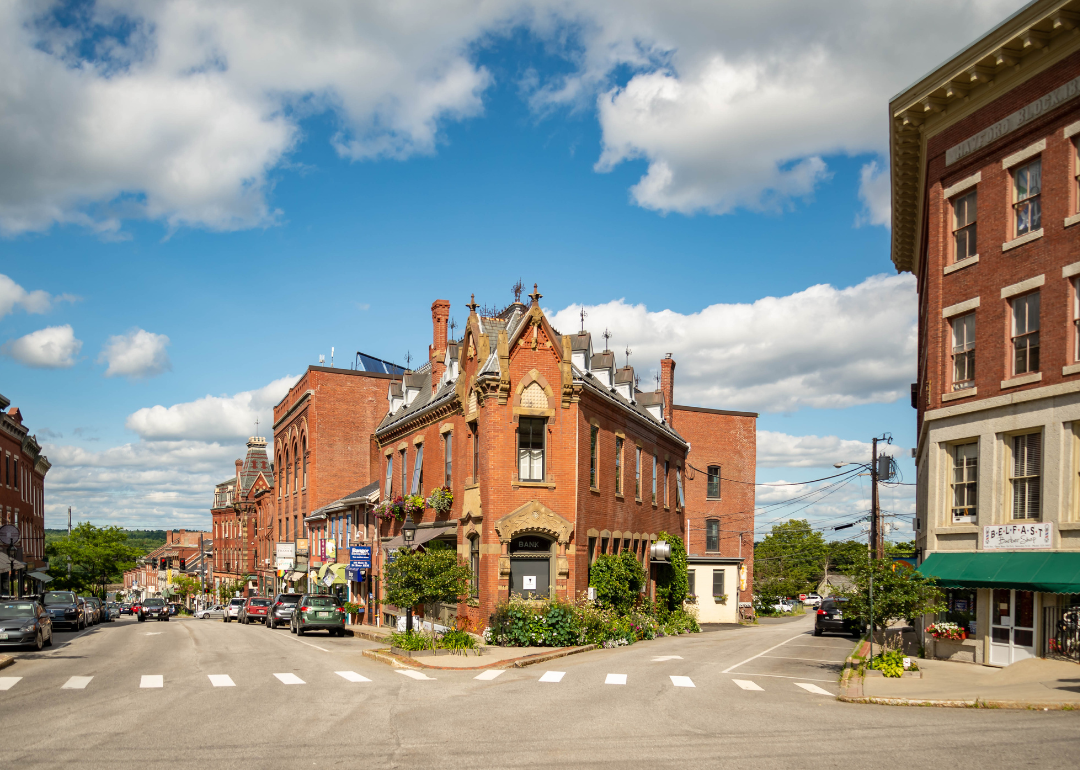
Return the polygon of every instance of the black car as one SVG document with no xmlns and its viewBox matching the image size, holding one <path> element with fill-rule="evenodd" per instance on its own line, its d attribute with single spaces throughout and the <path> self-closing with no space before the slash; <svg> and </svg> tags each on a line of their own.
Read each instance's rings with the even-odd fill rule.
<svg viewBox="0 0 1080 770">
<path fill-rule="evenodd" d="M 71 591 L 47 591 L 43 597 L 43 602 L 54 627 L 64 626 L 76 631 L 85 627 L 87 623 L 84 613 L 84 603 Z"/>
<path fill-rule="evenodd" d="M 120 615 L 133 615 L 131 603 L 120 603 Z"/>
<path fill-rule="evenodd" d="M 158 621 L 164 621 L 168 622 L 170 618 L 169 609 L 164 599 L 158 598 L 148 598 L 141 603 L 138 613 L 138 621 L 143 622 L 149 618 L 152 618 Z"/>
<path fill-rule="evenodd" d="M 275 629 L 282 625 L 286 625 L 290 624 L 295 609 L 302 595 L 296 593 L 278 594 L 269 612 L 265 621 L 268 628 Z"/>
<path fill-rule="evenodd" d="M 825 598 L 821 603 L 817 611 L 814 630 L 814 636 L 821 636 L 824 632 L 837 633 L 845 633 L 857 637 L 863 633 L 863 624 L 861 620 L 843 615 L 844 604 L 849 600 L 842 598 Z"/>
<path fill-rule="evenodd" d="M 49 612 L 34 599 L 27 600 L 11 600 L 0 602 L 0 646 L 17 646 L 28 645 L 39 651 L 44 647 L 52 645 L 52 622 Z"/>
</svg>

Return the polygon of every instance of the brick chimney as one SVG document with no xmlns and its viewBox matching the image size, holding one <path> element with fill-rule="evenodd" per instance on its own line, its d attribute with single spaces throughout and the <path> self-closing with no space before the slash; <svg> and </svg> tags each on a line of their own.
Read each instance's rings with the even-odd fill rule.
<svg viewBox="0 0 1080 770">
<path fill-rule="evenodd" d="M 431 364 L 431 376 L 432 392 L 434 393 L 445 370 L 444 360 L 447 347 L 448 325 L 450 301 L 440 299 L 435 301 L 431 307 L 433 330 L 433 343 L 429 350 L 429 360 Z"/>
<path fill-rule="evenodd" d="M 664 401 L 664 419 L 669 425 L 673 425 L 673 390 L 675 362 L 669 353 L 661 362 L 661 389 Z"/>
</svg>

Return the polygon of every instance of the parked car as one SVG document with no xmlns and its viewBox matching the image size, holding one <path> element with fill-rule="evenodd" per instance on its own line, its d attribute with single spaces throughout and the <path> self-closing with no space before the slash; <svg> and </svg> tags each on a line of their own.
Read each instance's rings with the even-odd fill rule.
<svg viewBox="0 0 1080 770">
<path fill-rule="evenodd" d="M 82 597 L 84 602 L 85 612 L 88 619 L 87 625 L 90 626 L 100 624 L 102 620 L 100 607 L 97 602 L 93 597 Z"/>
<path fill-rule="evenodd" d="M 44 647 L 52 645 L 52 621 L 48 610 L 35 600 L 15 600 L 0 602 L 0 646 L 17 646 L 28 645 L 39 651 Z"/>
<path fill-rule="evenodd" d="M 101 620 L 101 622 L 111 622 L 113 619 L 109 609 L 108 603 L 94 597 L 93 600 L 98 609 Z"/>
<path fill-rule="evenodd" d="M 846 617 L 843 612 L 844 605 L 848 600 L 844 598 L 826 598 L 821 603 L 816 615 L 814 631 L 814 636 L 821 636 L 824 632 L 837 633 L 845 633 L 858 637 L 863 633 L 864 626 L 860 620 L 850 617 Z"/>
<path fill-rule="evenodd" d="M 120 615 L 132 615 L 132 605 L 129 603 L 120 603 Z"/>
<path fill-rule="evenodd" d="M 143 622 L 149 618 L 153 618 L 158 621 L 169 621 L 169 612 L 164 599 L 158 598 L 148 598 L 142 602 L 139 608 L 138 621 Z"/>
<path fill-rule="evenodd" d="M 814 592 L 810 594 L 800 595 L 800 598 L 804 606 L 819 607 L 822 601 L 822 597 Z"/>
<path fill-rule="evenodd" d="M 43 602 L 54 627 L 64 626 L 76 631 L 84 628 L 86 624 L 83 603 L 72 591 L 47 591 L 43 597 Z"/>
<path fill-rule="evenodd" d="M 773 611 L 780 613 L 786 613 L 794 611 L 794 604 L 792 600 L 788 599 L 782 599 L 772 606 Z"/>
<path fill-rule="evenodd" d="M 234 619 L 238 619 L 241 608 L 244 606 L 246 600 L 241 597 L 235 597 L 230 600 L 229 604 L 225 606 L 225 611 L 223 615 L 223 621 L 227 623 Z"/>
<path fill-rule="evenodd" d="M 301 636 L 308 631 L 317 630 L 327 630 L 330 636 L 344 636 L 346 619 L 344 609 L 339 599 L 333 595 L 321 594 L 305 594 L 300 599 L 290 622 L 290 630 L 294 633 Z"/>
<path fill-rule="evenodd" d="M 266 622 L 267 627 L 271 629 L 276 629 L 280 625 L 291 624 L 291 620 L 298 601 L 302 598 L 302 594 L 279 594 L 276 598 L 270 610 L 267 615 Z"/>
<path fill-rule="evenodd" d="M 216 618 L 223 617 L 224 613 L 224 609 L 223 605 L 214 605 L 202 608 L 195 613 L 195 618 L 200 619 Z"/>
<path fill-rule="evenodd" d="M 137 617 L 139 613 L 141 606 L 141 602 L 136 602 L 131 605 L 132 615 Z"/>
<path fill-rule="evenodd" d="M 170 616 L 178 616 L 180 611 L 181 605 L 177 603 L 169 603 L 168 606 Z"/>
<path fill-rule="evenodd" d="M 258 622 L 265 623 L 268 612 L 271 605 L 271 600 L 266 597 L 249 597 L 241 608 L 238 615 L 238 622 L 245 624 L 249 624 L 253 622 Z"/>
<path fill-rule="evenodd" d="M 113 602 L 107 603 L 107 608 L 110 621 L 120 618 L 120 604 Z"/>
</svg>

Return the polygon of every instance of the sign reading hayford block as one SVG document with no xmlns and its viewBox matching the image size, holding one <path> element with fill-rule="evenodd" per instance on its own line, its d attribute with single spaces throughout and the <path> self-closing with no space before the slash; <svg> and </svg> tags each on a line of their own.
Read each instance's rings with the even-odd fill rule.
<svg viewBox="0 0 1080 770">
<path fill-rule="evenodd" d="M 288 569 L 292 569 L 296 561 L 296 543 L 277 543 L 275 547 L 276 565 L 276 569 L 283 570 Z"/>
<path fill-rule="evenodd" d="M 1052 523 L 1033 522 L 1026 524 L 993 525 L 984 527 L 983 536 L 983 549 L 1048 549 L 1052 547 Z"/>
</svg>

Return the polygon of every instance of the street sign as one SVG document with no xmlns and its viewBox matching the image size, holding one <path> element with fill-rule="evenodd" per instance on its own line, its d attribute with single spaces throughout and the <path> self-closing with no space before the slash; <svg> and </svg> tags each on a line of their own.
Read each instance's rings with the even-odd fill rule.
<svg viewBox="0 0 1080 770">
<path fill-rule="evenodd" d="M 0 544 L 7 546 L 16 545 L 20 540 L 20 533 L 18 528 L 11 524 L 0 527 Z"/>
<path fill-rule="evenodd" d="M 371 546 L 354 546 L 349 548 L 349 566 L 354 568 L 371 569 Z"/>
</svg>

